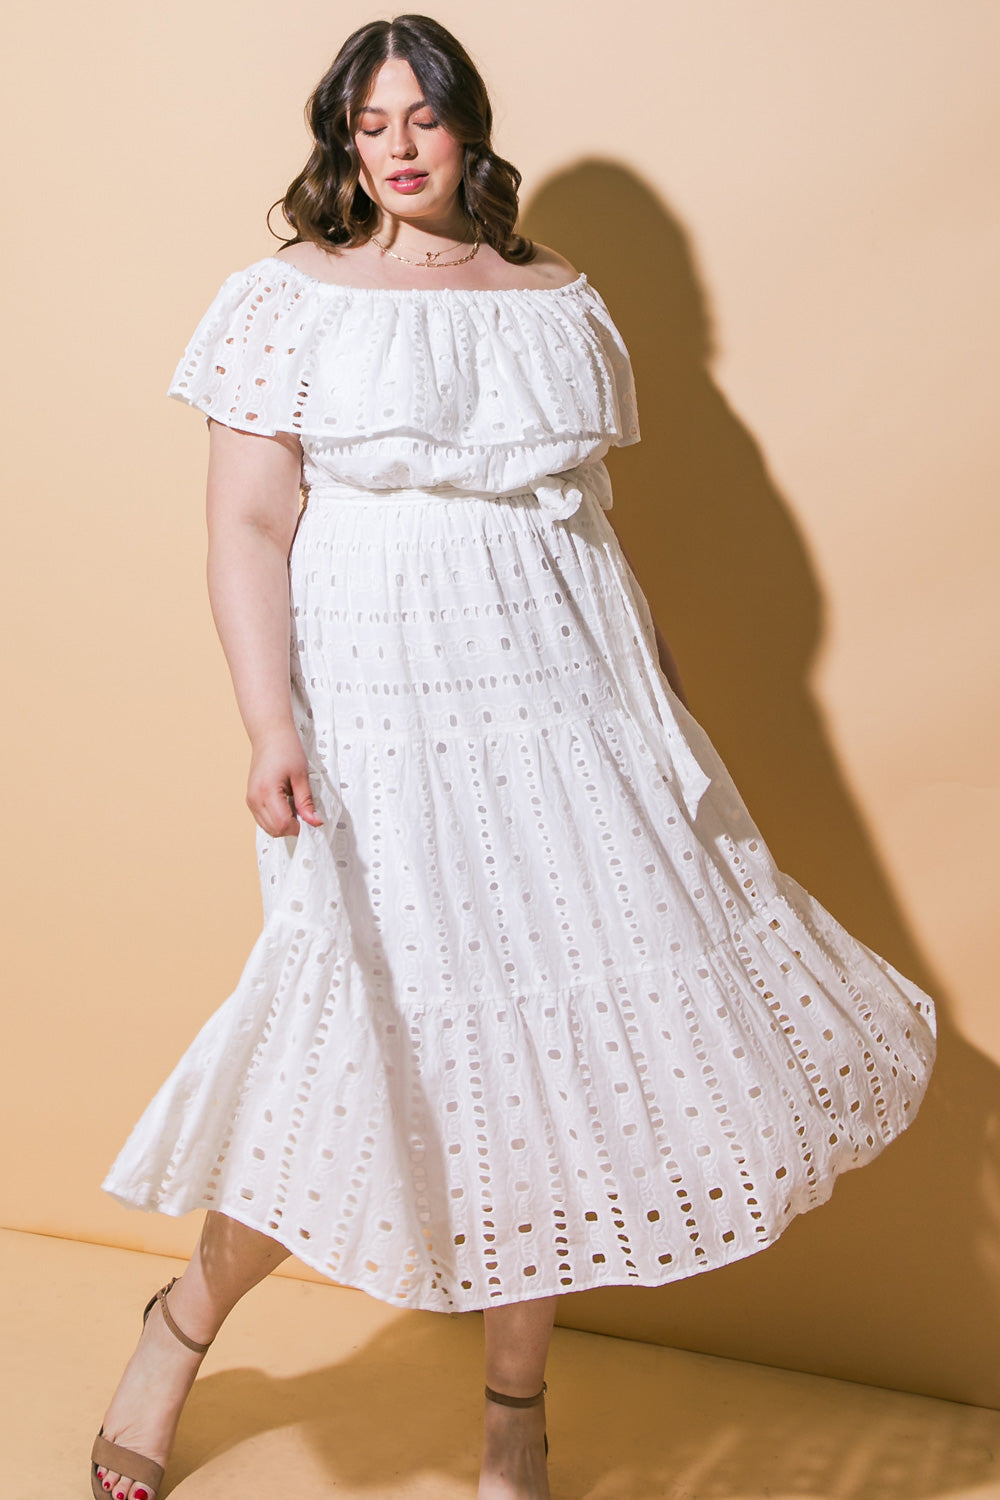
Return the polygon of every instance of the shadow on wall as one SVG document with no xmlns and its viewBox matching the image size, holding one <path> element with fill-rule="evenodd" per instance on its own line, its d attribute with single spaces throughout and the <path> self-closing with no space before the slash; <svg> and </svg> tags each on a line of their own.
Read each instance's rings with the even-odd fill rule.
<svg viewBox="0 0 1000 1500">
<path fill-rule="evenodd" d="M 970 1494 L 998 1478 L 997 1415 L 965 1406 L 913 1400 L 898 1393 L 803 1380 L 784 1371 L 746 1368 L 722 1360 L 558 1333 L 549 1364 L 547 1409 L 553 1494 L 601 1500 L 756 1500 L 778 1495 L 859 1500 L 925 1500 Z M 472 1495 L 475 1482 L 482 1406 L 482 1325 L 479 1316 L 408 1313 L 338 1363 L 281 1379 L 245 1367 L 208 1375 L 199 1380 L 188 1402 L 171 1466 L 172 1482 L 192 1500 L 230 1490 L 251 1477 L 256 1493 L 301 1476 L 300 1444 L 310 1452 L 309 1484 L 323 1478 L 345 1493 Z M 296 1437 L 281 1444 L 262 1441 L 266 1433 L 295 1428 Z"/>
<path fill-rule="evenodd" d="M 711 313 L 685 229 L 647 185 L 620 164 L 592 159 L 558 174 L 539 190 L 524 215 L 525 232 L 566 254 L 604 296 L 633 356 L 643 442 L 612 457 L 616 504 L 612 516 L 658 621 L 675 653 L 694 714 L 720 751 L 775 858 L 852 932 L 932 995 L 939 1008 L 941 1053 L 919 1121 L 875 1163 L 839 1182 L 832 1203 L 797 1220 L 776 1246 L 736 1265 L 655 1290 L 606 1288 L 562 1299 L 560 1324 L 1000 1407 L 1000 1374 L 995 1357 L 1000 1289 L 998 1068 L 949 1024 L 947 996 L 908 932 L 879 859 L 839 769 L 807 680 L 823 629 L 823 602 L 804 541 L 757 444 L 713 380 Z"/>
</svg>

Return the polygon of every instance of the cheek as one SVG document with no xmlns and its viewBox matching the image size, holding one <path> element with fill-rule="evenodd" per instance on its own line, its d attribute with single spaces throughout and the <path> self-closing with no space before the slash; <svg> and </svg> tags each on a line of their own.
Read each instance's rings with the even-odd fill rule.
<svg viewBox="0 0 1000 1500">
<path fill-rule="evenodd" d="M 354 142 L 363 171 L 372 169 L 377 158 L 377 142 L 362 136 L 355 136 Z"/>
<path fill-rule="evenodd" d="M 438 168 L 448 172 L 456 177 L 461 177 L 464 153 L 463 146 L 454 138 L 440 131 L 433 133 L 433 161 Z"/>
</svg>

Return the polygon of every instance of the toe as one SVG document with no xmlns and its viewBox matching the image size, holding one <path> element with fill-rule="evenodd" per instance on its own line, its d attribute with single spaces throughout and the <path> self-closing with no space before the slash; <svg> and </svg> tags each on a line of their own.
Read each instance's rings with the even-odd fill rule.
<svg viewBox="0 0 1000 1500">
<path fill-rule="evenodd" d="M 155 1491 L 148 1485 L 136 1481 L 128 1492 L 128 1500 L 155 1500 Z"/>
<path fill-rule="evenodd" d="M 101 1484 L 106 1491 L 112 1491 L 120 1476 L 112 1471 L 103 1470 L 101 1474 Z"/>
</svg>

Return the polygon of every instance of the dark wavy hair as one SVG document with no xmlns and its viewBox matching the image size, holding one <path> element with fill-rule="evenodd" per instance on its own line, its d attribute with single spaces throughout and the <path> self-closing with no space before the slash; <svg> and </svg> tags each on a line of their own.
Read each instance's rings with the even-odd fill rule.
<svg viewBox="0 0 1000 1500">
<path fill-rule="evenodd" d="M 280 205 L 285 218 L 295 231 L 285 244 L 306 242 L 351 247 L 366 243 L 377 225 L 378 209 L 359 184 L 361 164 L 350 125 L 370 93 L 377 71 L 387 59 L 404 59 L 410 66 L 435 117 L 464 147 L 464 166 L 459 192 L 460 205 L 483 239 L 511 263 L 531 262 L 536 253 L 534 243 L 516 232 L 521 172 L 491 149 L 492 108 L 483 79 L 466 51 L 451 33 L 428 16 L 410 14 L 361 26 L 348 38 L 307 102 L 306 117 L 315 142 L 306 164 L 268 214 Z"/>
</svg>

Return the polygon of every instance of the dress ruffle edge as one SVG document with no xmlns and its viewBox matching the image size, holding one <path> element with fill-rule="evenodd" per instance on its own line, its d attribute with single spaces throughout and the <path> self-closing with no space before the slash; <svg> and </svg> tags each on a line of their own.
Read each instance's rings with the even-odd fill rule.
<svg viewBox="0 0 1000 1500">
<path fill-rule="evenodd" d="M 168 393 L 227 425 L 268 435 L 283 431 L 349 444 L 402 437 L 436 448 L 474 449 L 545 444 L 578 436 L 580 461 L 599 443 L 625 445 L 639 440 L 633 377 L 625 348 L 602 299 L 584 276 L 562 288 L 493 291 L 398 291 L 324 284 L 275 258 L 264 259 L 228 277 L 201 319 L 170 384 Z M 367 483 L 377 486 L 380 478 L 368 468 Z"/>
</svg>

